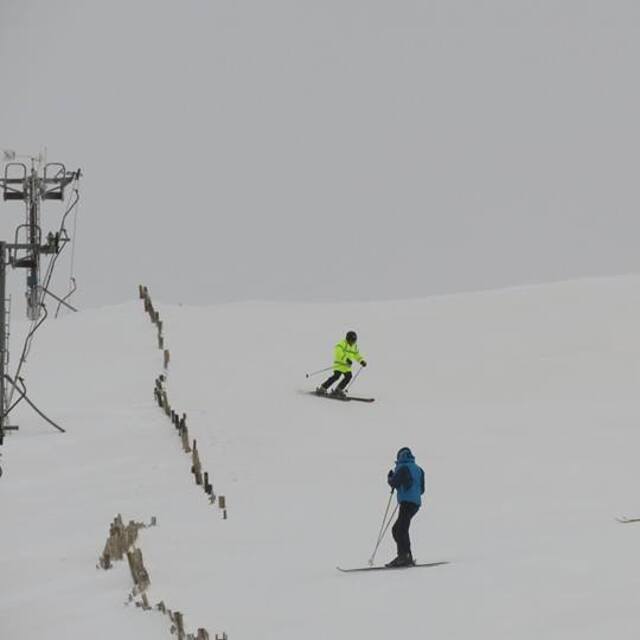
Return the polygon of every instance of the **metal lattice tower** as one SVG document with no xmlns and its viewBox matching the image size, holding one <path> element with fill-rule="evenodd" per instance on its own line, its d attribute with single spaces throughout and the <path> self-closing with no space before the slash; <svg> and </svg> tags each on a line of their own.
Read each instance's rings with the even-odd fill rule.
<svg viewBox="0 0 640 640">
<path fill-rule="evenodd" d="M 26 396 L 26 390 L 14 405 L 10 404 L 13 391 L 17 389 L 16 382 L 11 379 L 7 370 L 9 359 L 9 319 L 10 303 L 6 291 L 7 266 L 26 269 L 26 301 L 27 317 L 35 323 L 41 321 L 44 308 L 43 299 L 47 293 L 66 306 L 72 307 L 46 289 L 49 281 L 41 282 L 41 256 L 58 254 L 70 239 L 64 227 L 64 219 L 59 231 L 47 233 L 44 238 L 41 225 L 41 214 L 43 202 L 49 200 L 63 201 L 65 197 L 65 188 L 80 178 L 80 170 L 70 171 L 61 163 L 47 163 L 41 155 L 30 158 L 30 165 L 24 162 L 15 161 L 15 152 L 4 152 L 5 165 L 0 184 L 4 201 L 20 201 L 24 204 L 26 212 L 25 222 L 17 227 L 13 243 L 0 241 L 0 445 L 2 443 L 5 431 L 18 428 L 8 424 L 8 415 L 15 405 Z M 13 389 L 7 388 L 10 383 Z"/>
</svg>

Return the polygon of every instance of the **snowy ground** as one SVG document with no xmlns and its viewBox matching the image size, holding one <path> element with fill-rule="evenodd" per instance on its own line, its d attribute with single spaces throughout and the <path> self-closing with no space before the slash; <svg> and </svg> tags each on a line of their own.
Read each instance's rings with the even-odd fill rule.
<svg viewBox="0 0 640 640">
<path fill-rule="evenodd" d="M 229 517 L 226 522 L 193 483 L 175 432 L 152 400 L 153 381 L 162 368 L 155 333 L 139 302 L 67 316 L 46 325 L 33 348 L 26 376 L 33 399 L 69 430 L 59 435 L 26 409 L 15 416 L 21 427 L 1 448 L 0 637 L 14 640 L 83 638 L 169 638 L 166 618 L 123 605 L 132 582 L 124 563 L 105 573 L 94 568 L 115 514 L 142 521 L 156 515 L 159 526 L 142 531 L 140 542 L 151 578 L 150 598 L 184 612 L 189 630 L 227 631 L 231 640 L 383 639 L 409 634 L 433 638 L 568 639 L 637 638 L 640 631 L 640 524 L 618 525 L 615 515 L 640 513 L 638 481 L 640 352 L 640 277 L 624 277 L 402 302 L 326 305 L 249 303 L 200 308 L 159 305 L 172 358 L 167 387 L 174 408 L 187 412 L 192 437 L 197 437 L 204 469 L 213 473 L 214 491 L 227 497 Z M 398 447 L 410 445 L 427 474 L 428 500 L 411 527 L 415 554 L 420 561 L 451 560 L 444 568 L 340 575 L 334 567 L 364 565 L 372 549 L 388 495 L 385 478 Z M 303 373 L 330 364 L 332 344 L 350 327 L 359 330 L 360 347 L 370 364 L 353 389 L 378 398 L 372 405 L 333 403 L 299 393 L 310 386 Z M 381 562 L 393 556 L 393 543 L 387 538 L 378 556 Z"/>
</svg>

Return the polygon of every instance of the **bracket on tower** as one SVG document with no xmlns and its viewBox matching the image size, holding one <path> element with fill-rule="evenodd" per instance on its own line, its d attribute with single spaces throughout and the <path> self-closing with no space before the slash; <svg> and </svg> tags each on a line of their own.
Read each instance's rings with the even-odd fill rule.
<svg viewBox="0 0 640 640">
<path fill-rule="evenodd" d="M 3 200 L 25 200 L 24 187 L 26 183 L 28 170 L 24 163 L 16 162 L 10 162 L 5 165 L 4 172 L 4 176 L 2 182 Z M 17 168 L 19 175 L 12 169 Z"/>
</svg>

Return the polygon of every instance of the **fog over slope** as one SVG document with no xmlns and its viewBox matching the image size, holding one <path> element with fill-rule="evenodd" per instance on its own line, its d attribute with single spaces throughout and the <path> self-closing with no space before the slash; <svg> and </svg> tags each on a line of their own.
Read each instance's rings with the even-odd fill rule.
<svg viewBox="0 0 640 640">
<path fill-rule="evenodd" d="M 78 250 L 79 305 L 86 307 L 127 300 L 132 279 L 148 282 L 168 301 L 199 304 L 233 300 L 363 300 L 410 297 L 586 276 L 640 272 L 637 173 L 639 93 L 635 78 L 640 46 L 640 4 L 631 0 L 538 2 L 511 0 L 301 2 L 297 1 L 167 2 L 4 0 L 0 7 L 0 147 L 32 152 L 47 144 L 50 158 L 85 170 Z M 0 219 L 0 237 L 10 236 L 23 211 L 7 204 Z"/>
</svg>

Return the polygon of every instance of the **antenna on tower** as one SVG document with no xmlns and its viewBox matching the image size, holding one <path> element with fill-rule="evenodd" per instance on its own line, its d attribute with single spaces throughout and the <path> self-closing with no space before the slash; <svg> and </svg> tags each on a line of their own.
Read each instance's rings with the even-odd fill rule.
<svg viewBox="0 0 640 640">
<path fill-rule="evenodd" d="M 5 431 L 18 430 L 17 426 L 9 424 L 9 414 L 23 399 L 42 417 L 59 431 L 65 431 L 42 413 L 28 397 L 24 381 L 20 374 L 31 344 L 34 334 L 47 317 L 44 299 L 47 294 L 67 308 L 77 311 L 67 300 L 68 295 L 62 298 L 52 293 L 49 288 L 56 261 L 70 239 L 65 225 L 67 216 L 77 206 L 79 199 L 78 182 L 81 176 L 81 170 L 68 171 L 63 163 L 46 161 L 46 150 L 36 155 L 19 155 L 13 150 L 3 150 L 1 162 L 5 164 L 0 183 L 3 201 L 20 201 L 24 204 L 26 212 L 25 222 L 16 227 L 14 242 L 0 241 L 0 446 L 3 442 Z M 7 266 L 26 270 L 26 314 L 32 322 L 13 378 L 8 372 L 9 356 L 10 301 L 6 293 Z M 64 213 L 58 230 L 43 234 L 41 220 L 43 202 L 51 200 L 63 202 L 69 187 L 74 191 L 71 202 Z M 42 262 L 45 255 L 50 257 L 48 265 L 42 275 Z M 16 391 L 19 397 L 14 401 L 13 396 Z"/>
</svg>

